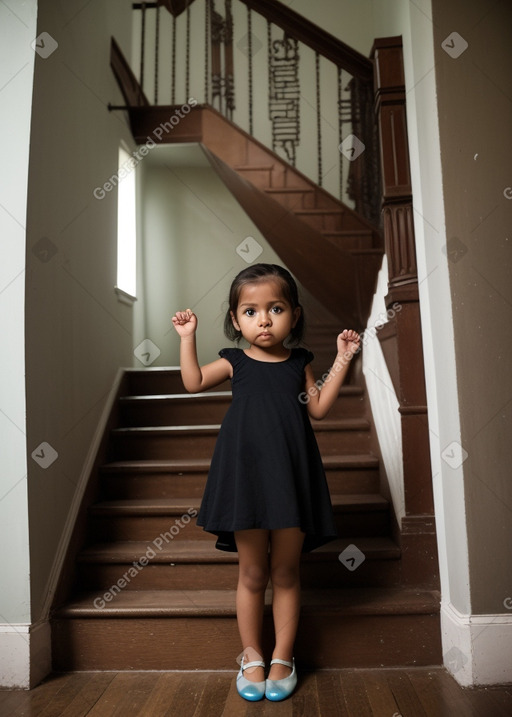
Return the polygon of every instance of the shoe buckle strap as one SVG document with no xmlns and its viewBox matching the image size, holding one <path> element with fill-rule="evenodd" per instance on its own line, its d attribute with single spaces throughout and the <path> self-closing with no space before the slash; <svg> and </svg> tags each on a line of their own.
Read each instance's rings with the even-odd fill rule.
<svg viewBox="0 0 512 717">
<path fill-rule="evenodd" d="M 252 661 L 245 664 L 242 661 L 241 669 L 242 667 L 242 671 L 244 671 L 249 668 L 252 667 L 265 667 L 265 663 L 262 661 Z"/>
<path fill-rule="evenodd" d="M 278 663 L 276 664 L 281 664 L 290 668 L 293 669 L 293 664 L 292 662 L 281 660 L 283 659 L 275 658 L 277 659 L 273 659 L 270 664 L 272 665 Z"/>
</svg>

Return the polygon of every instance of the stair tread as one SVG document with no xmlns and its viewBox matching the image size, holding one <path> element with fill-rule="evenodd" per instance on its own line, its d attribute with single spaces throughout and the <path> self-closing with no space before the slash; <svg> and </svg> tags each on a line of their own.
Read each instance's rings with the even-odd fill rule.
<svg viewBox="0 0 512 717">
<path fill-rule="evenodd" d="M 320 233 L 324 236 L 364 236 L 373 235 L 374 232 L 370 229 L 356 229 L 334 230 L 326 230 L 322 229 Z"/>
<path fill-rule="evenodd" d="M 245 171 L 250 170 L 255 171 L 260 170 L 265 170 L 265 171 L 273 169 L 275 165 L 273 164 L 266 164 L 262 165 L 256 164 L 234 164 L 232 168 L 236 171 Z"/>
<path fill-rule="evenodd" d="M 206 400 L 214 402 L 220 399 L 230 398 L 232 395 L 232 391 L 211 391 L 213 392 L 191 393 L 157 394 L 128 395 L 119 397 L 121 402 L 130 402 L 151 401 L 158 402 L 182 400 Z"/>
<path fill-rule="evenodd" d="M 267 187 L 262 190 L 268 193 L 306 193 L 313 194 L 316 190 L 312 188 L 288 187 Z"/>
<path fill-rule="evenodd" d="M 189 459 L 183 458 L 181 459 L 157 460 L 139 460 L 115 461 L 104 464 L 100 467 L 101 473 L 122 473 L 127 472 L 131 473 L 150 472 L 191 472 L 208 470 L 211 460 L 210 458 L 197 458 Z M 371 453 L 331 455 L 322 457 L 323 465 L 326 470 L 349 468 L 379 468 L 379 458 Z"/>
<path fill-rule="evenodd" d="M 153 542 L 143 541 L 120 541 L 93 544 L 83 549 L 78 557 L 79 562 L 116 564 L 123 563 L 131 564 L 146 555 L 146 551 L 153 545 L 152 551 L 156 554 L 151 563 L 167 563 L 171 562 L 190 563 L 238 563 L 237 553 L 217 550 L 215 546 L 215 536 L 205 533 L 205 540 L 174 540 L 155 548 Z M 340 538 L 334 540 L 310 553 L 304 554 L 302 559 L 306 562 L 320 560 L 333 560 L 333 555 L 338 556 L 348 545 L 355 544 L 368 559 L 396 559 L 400 557 L 401 550 L 389 537 L 380 536 L 374 537 Z"/>
<path fill-rule="evenodd" d="M 138 394 L 121 396 L 119 400 L 123 403 L 130 402 L 141 402 L 145 401 L 164 402 L 168 402 L 185 400 L 190 401 L 205 400 L 213 402 L 218 400 L 232 397 L 232 391 L 208 391 L 210 392 L 194 393 L 153 394 Z M 341 396 L 362 395 L 364 392 L 361 386 L 346 385 L 341 387 L 339 394 Z M 326 347 L 332 351 L 331 341 Z M 331 339 L 335 331 L 331 330 Z"/>
<path fill-rule="evenodd" d="M 333 214 L 344 214 L 344 210 L 341 206 L 340 208 L 300 208 L 294 209 L 294 214 L 310 214 L 314 215 Z"/>
<path fill-rule="evenodd" d="M 99 502 L 91 506 L 90 513 L 96 515 L 168 515 L 176 512 L 182 514 L 189 509 L 198 509 L 202 498 L 141 498 L 139 499 L 111 500 Z M 336 494 L 331 496 L 333 508 L 353 512 L 357 512 L 365 510 L 387 510 L 390 504 L 382 495 L 375 494 Z"/>
<path fill-rule="evenodd" d="M 122 590 L 114 593 L 114 598 L 107 603 L 104 599 L 105 592 L 90 592 L 79 595 L 58 611 L 58 616 L 67 618 L 88 617 L 100 618 L 117 617 L 173 617 L 236 616 L 235 601 L 236 591 L 227 589 L 213 590 Z M 437 590 L 392 588 L 360 588 L 303 590 L 301 596 L 301 612 L 318 614 L 322 612 L 343 615 L 430 614 L 440 612 L 440 594 Z M 272 592 L 269 588 L 265 594 L 265 603 L 268 611 L 271 604 Z M 103 607 L 96 607 L 95 602 L 98 598 L 103 600 Z"/>
<path fill-rule="evenodd" d="M 101 473 L 108 473 L 129 472 L 133 473 L 148 472 L 191 472 L 208 470 L 211 462 L 211 458 L 191 458 L 193 459 L 179 458 L 181 459 L 157 460 L 137 460 L 115 461 L 104 464 L 100 467 Z"/>
<path fill-rule="evenodd" d="M 217 433 L 220 428 L 220 424 L 200 424 L 196 425 L 145 426 L 127 427 L 120 427 L 113 429 L 113 433 L 118 435 L 143 433 L 145 435 L 156 435 L 193 433 L 194 434 L 209 435 Z M 346 418 L 338 418 L 318 420 L 311 420 L 312 427 L 318 431 L 349 430 L 369 430 L 371 426 L 367 418 L 352 417 Z"/>
</svg>

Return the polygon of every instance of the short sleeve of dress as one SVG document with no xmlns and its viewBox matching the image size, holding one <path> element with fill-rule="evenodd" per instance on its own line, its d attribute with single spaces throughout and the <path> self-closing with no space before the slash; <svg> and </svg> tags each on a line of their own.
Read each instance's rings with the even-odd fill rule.
<svg viewBox="0 0 512 717">
<path fill-rule="evenodd" d="M 311 362 L 312 362 L 314 358 L 314 354 L 310 351 L 305 349 L 304 351 L 305 353 L 304 364 L 305 366 Z"/>
<path fill-rule="evenodd" d="M 232 348 L 222 348 L 218 353 L 221 358 L 225 358 L 234 367 L 238 362 L 240 358 L 240 353 L 241 353 L 240 349 Z"/>
</svg>

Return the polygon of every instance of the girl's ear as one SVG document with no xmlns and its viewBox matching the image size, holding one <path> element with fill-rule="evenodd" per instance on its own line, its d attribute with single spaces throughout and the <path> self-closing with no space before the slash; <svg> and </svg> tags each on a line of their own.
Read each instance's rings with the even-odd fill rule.
<svg viewBox="0 0 512 717">
<path fill-rule="evenodd" d="M 230 314 L 232 322 L 234 326 L 237 331 L 241 331 L 240 327 L 233 312 L 231 311 L 230 310 Z"/>
<path fill-rule="evenodd" d="M 293 317 L 292 328 L 296 328 L 295 327 L 301 315 L 302 311 L 301 307 L 299 306 L 294 309 L 293 313 Z"/>
</svg>

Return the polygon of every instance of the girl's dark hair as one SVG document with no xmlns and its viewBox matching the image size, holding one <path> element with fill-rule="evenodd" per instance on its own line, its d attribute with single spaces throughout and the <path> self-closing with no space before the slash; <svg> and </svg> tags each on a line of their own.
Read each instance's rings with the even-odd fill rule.
<svg viewBox="0 0 512 717">
<path fill-rule="evenodd" d="M 227 338 L 232 341 L 239 341 L 242 337 L 241 332 L 235 328 L 232 321 L 231 312 L 236 316 L 241 291 L 243 286 L 269 280 L 276 280 L 281 286 L 284 298 L 288 301 L 293 310 L 299 306 L 301 312 L 298 320 L 290 335 L 293 344 L 300 344 L 304 333 L 305 323 L 303 310 L 299 300 L 297 285 L 289 271 L 279 265 L 273 264 L 259 263 L 248 267 L 240 272 L 232 282 L 229 295 L 229 305 L 224 322 L 224 332 Z"/>
</svg>

